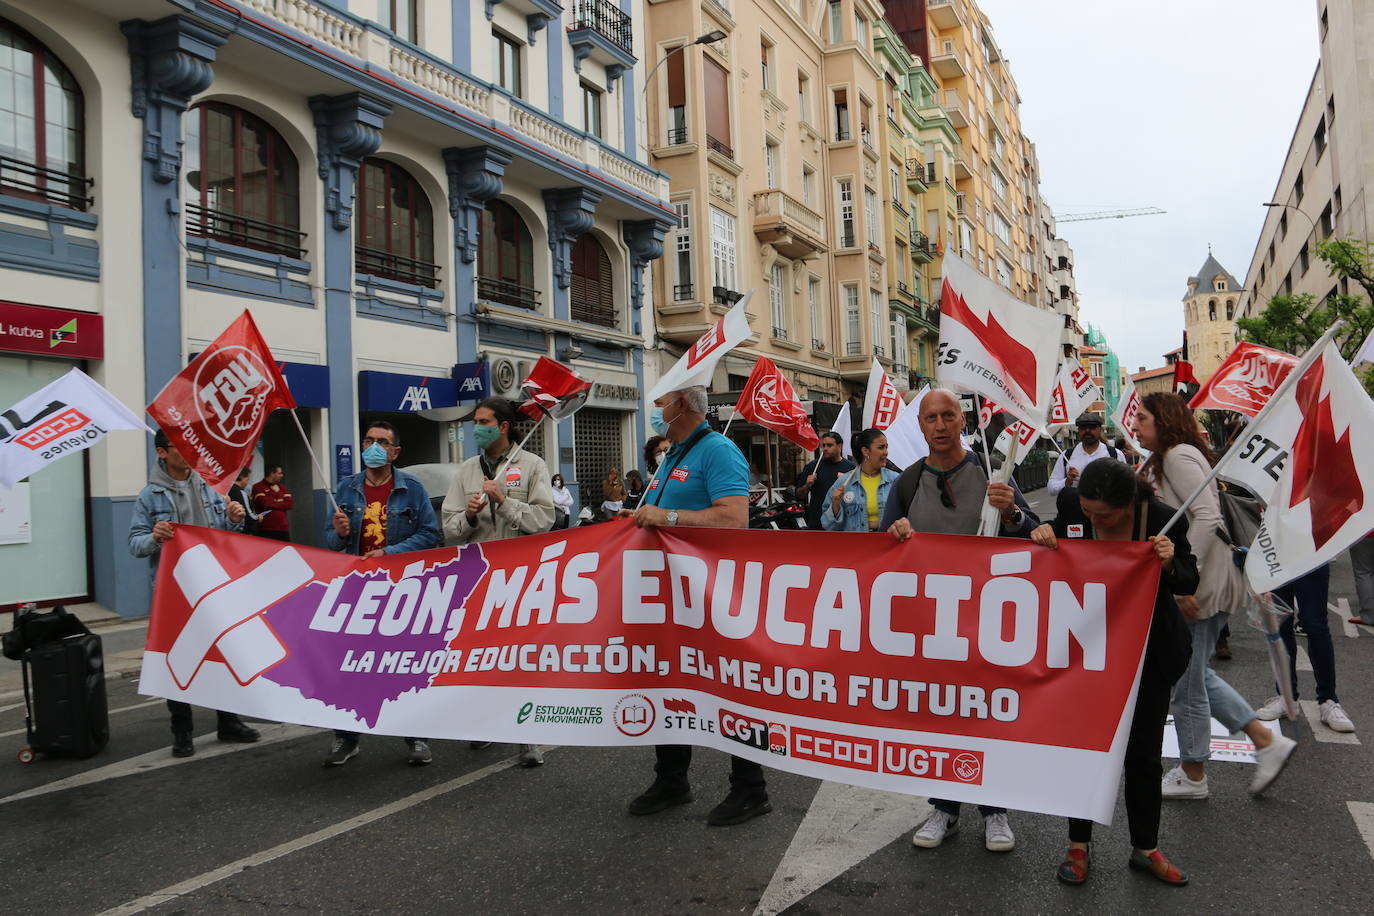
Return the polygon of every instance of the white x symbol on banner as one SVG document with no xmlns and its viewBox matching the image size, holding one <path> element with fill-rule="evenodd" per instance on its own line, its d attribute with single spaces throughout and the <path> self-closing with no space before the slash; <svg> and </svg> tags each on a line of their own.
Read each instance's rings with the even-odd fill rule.
<svg viewBox="0 0 1374 916">
<path fill-rule="evenodd" d="M 232 580 L 207 546 L 199 543 L 180 556 L 173 570 L 173 577 L 193 611 L 165 658 L 176 683 L 183 689 L 189 685 L 212 647 L 218 647 L 236 681 L 244 685 L 287 657 L 288 651 L 262 616 L 262 612 L 313 578 L 313 571 L 294 548 L 284 548 L 244 576 Z"/>
</svg>

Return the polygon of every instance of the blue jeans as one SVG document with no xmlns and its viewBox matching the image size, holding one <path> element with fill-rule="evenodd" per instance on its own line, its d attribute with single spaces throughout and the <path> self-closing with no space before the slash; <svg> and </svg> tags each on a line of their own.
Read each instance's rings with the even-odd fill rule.
<svg viewBox="0 0 1374 916">
<path fill-rule="evenodd" d="M 1180 751 L 1180 759 L 1185 762 L 1203 762 L 1210 757 L 1210 719 L 1215 718 L 1232 733 L 1240 731 L 1256 717 L 1253 708 L 1228 684 L 1215 673 L 1208 664 L 1220 631 L 1229 621 L 1229 613 L 1223 612 L 1203 620 L 1189 622 L 1192 638 L 1192 657 L 1188 668 L 1175 685 L 1170 710 L 1174 716 Z"/>
<path fill-rule="evenodd" d="M 1328 605 L 1330 565 L 1324 565 L 1274 590 L 1276 595 L 1294 607 L 1307 636 L 1307 652 L 1312 665 L 1318 703 L 1333 700 L 1337 701 L 1334 650 L 1329 628 Z M 1292 692 L 1295 699 L 1299 696 L 1296 666 L 1296 640 L 1293 619 L 1290 615 L 1281 626 L 1280 634 L 1289 655 Z"/>
</svg>

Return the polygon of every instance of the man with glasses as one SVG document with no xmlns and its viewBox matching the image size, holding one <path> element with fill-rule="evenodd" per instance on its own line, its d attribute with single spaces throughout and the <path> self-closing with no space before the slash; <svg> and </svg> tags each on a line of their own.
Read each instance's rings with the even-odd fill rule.
<svg viewBox="0 0 1374 916">
<path fill-rule="evenodd" d="M 325 533 L 325 545 L 332 550 L 368 557 L 430 549 L 441 545 L 439 526 L 425 488 L 416 478 L 393 467 L 393 463 L 400 454 L 399 434 L 389 422 L 375 421 L 368 426 L 363 437 L 361 458 L 366 470 L 340 481 L 336 493 L 337 508 Z M 342 766 L 359 752 L 359 734 L 337 729 L 331 752 L 324 762 L 327 767 Z M 432 755 L 425 738 L 404 738 L 409 748 L 408 762 L 414 767 L 432 763 Z"/>
<path fill-rule="evenodd" d="M 951 391 L 936 389 L 929 392 L 920 404 L 919 425 L 929 447 L 929 455 L 909 467 L 893 485 L 880 526 L 902 542 L 915 533 L 978 535 L 984 499 L 1002 515 L 1001 536 L 1027 538 L 1040 521 L 1015 485 L 990 482 L 981 460 L 962 445 L 965 417 L 957 398 Z M 957 829 L 960 802 L 931 799 L 934 810 L 913 836 L 913 846 L 932 849 Z M 979 806 L 985 822 L 985 846 L 989 851 L 1004 852 L 1014 848 L 1015 840 L 1004 807 Z"/>
</svg>

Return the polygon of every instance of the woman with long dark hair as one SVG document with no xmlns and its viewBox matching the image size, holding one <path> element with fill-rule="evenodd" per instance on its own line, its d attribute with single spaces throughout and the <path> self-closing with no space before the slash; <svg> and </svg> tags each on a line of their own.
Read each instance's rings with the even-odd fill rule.
<svg viewBox="0 0 1374 916">
<path fill-rule="evenodd" d="M 852 442 L 853 453 L 860 462 L 859 467 L 836 479 L 827 495 L 821 521 L 825 530 L 842 531 L 878 531 L 892 484 L 900 474 L 887 466 L 888 442 L 883 432 L 875 428 L 868 428 L 853 435 Z"/>
<path fill-rule="evenodd" d="M 1191 638 L 1173 595 L 1192 595 L 1199 583 L 1197 566 L 1189 546 L 1186 523 L 1175 526 L 1172 538 L 1157 534 L 1173 513 L 1127 465 L 1107 457 L 1090 462 L 1082 471 L 1076 488 L 1068 486 L 1059 493 L 1057 519 L 1031 531 L 1032 542 L 1055 549 L 1059 539 L 1071 537 L 1110 541 L 1149 540 L 1159 561 L 1161 574 L 1124 759 L 1124 794 L 1132 847 L 1129 865 L 1172 885 L 1187 884 L 1189 876 L 1171 863 L 1158 848 L 1161 801 L 1161 762 L 1159 757 L 1173 684 L 1188 665 Z M 1069 819 L 1070 847 L 1056 874 L 1061 883 L 1082 885 L 1088 877 L 1093 824 L 1091 820 Z"/>
<path fill-rule="evenodd" d="M 1223 524 L 1217 487 L 1205 487 L 1187 508 L 1189 539 L 1198 561 L 1200 583 L 1195 594 L 1177 599 L 1192 632 L 1192 661 L 1176 685 L 1172 705 L 1180 752 L 1180 764 L 1163 776 L 1163 797 L 1178 799 L 1204 799 L 1210 794 L 1205 766 L 1210 754 L 1210 719 L 1215 718 L 1232 733 L 1243 731 L 1256 745 L 1258 766 L 1249 788 L 1252 794 L 1261 794 L 1280 775 L 1297 743 L 1281 734 L 1275 736 L 1257 719 L 1255 710 L 1208 665 L 1221 629 L 1229 622 L 1230 612 L 1245 607 L 1249 597 L 1242 575 L 1231 559 L 1229 548 L 1218 536 Z M 1137 438 L 1151 454 L 1141 471 L 1165 503 L 1178 507 L 1199 487 L 1210 472 L 1213 459 L 1194 416 L 1184 400 L 1175 393 L 1147 394 L 1137 415 Z"/>
</svg>

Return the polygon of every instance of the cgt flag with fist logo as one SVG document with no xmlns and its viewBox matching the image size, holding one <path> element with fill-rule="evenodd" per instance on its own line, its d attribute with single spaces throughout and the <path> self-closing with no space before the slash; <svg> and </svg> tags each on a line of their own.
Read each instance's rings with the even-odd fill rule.
<svg viewBox="0 0 1374 916">
<path fill-rule="evenodd" d="M 216 491 L 226 495 L 239 470 L 248 464 L 268 414 L 278 408 L 295 408 L 295 401 L 250 313 L 246 310 L 214 342 L 164 387 L 147 410 L 190 466 Z"/>
<path fill-rule="evenodd" d="M 811 451 L 819 448 L 819 439 L 792 386 L 771 360 L 760 356 L 742 392 L 736 408 L 745 419 L 778 433 L 804 449 Z"/>
</svg>

